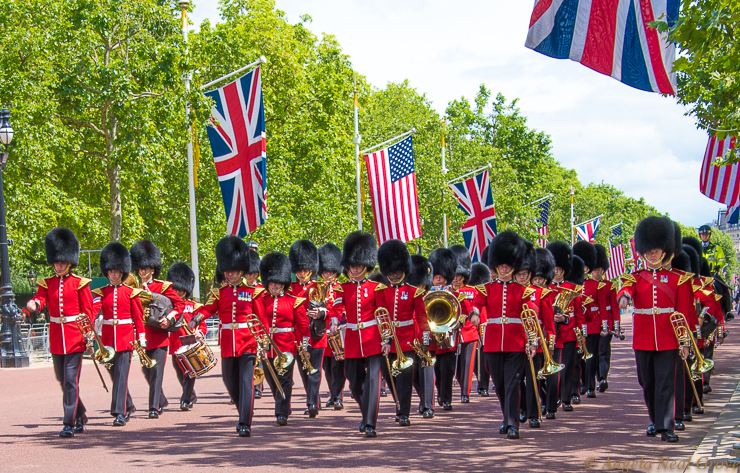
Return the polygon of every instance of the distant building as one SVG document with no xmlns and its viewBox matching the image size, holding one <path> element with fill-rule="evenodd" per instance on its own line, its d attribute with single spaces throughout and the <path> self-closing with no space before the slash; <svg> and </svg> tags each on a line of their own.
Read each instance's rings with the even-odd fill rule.
<svg viewBox="0 0 740 473">
<path fill-rule="evenodd" d="M 718 219 L 712 222 L 712 227 L 716 228 L 730 235 L 733 241 L 733 245 L 737 259 L 740 263 L 740 224 L 731 224 L 727 223 L 726 209 L 718 211 Z"/>
</svg>

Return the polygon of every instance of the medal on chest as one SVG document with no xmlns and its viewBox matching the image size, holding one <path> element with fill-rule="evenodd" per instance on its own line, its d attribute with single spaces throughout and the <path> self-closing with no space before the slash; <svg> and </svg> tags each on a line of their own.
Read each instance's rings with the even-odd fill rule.
<svg viewBox="0 0 740 473">
<path fill-rule="evenodd" d="M 367 288 L 362 288 L 364 289 L 363 296 L 365 298 L 369 297 L 368 296 L 368 292 Z"/>
<path fill-rule="evenodd" d="M 660 280 L 661 283 L 668 283 L 668 276 L 666 275 L 661 275 Z"/>
<path fill-rule="evenodd" d="M 400 296 L 400 299 L 404 301 L 405 301 L 409 299 L 409 293 L 405 292 L 402 292 Z"/>
<path fill-rule="evenodd" d="M 251 293 L 244 291 L 246 292 L 239 292 L 238 295 L 238 300 L 240 301 L 244 301 L 251 302 L 252 299 L 251 294 Z"/>
</svg>

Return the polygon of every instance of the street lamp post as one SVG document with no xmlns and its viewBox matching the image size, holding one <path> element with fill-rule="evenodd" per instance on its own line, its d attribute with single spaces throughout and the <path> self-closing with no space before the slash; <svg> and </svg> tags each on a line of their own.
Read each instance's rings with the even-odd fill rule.
<svg viewBox="0 0 740 473">
<path fill-rule="evenodd" d="M 21 339 L 20 324 L 25 318 L 15 302 L 15 296 L 12 290 L 9 263 L 8 247 L 10 243 L 7 237 L 6 217 L 3 186 L 3 173 L 8 157 L 9 146 L 13 138 L 13 130 L 9 122 L 10 112 L 4 107 L 0 112 L 0 144 L 4 147 L 4 151 L 0 153 L 0 284 L 0 312 L 2 316 L 2 330 L 0 330 L 0 368 L 29 367 L 29 358 Z"/>
</svg>

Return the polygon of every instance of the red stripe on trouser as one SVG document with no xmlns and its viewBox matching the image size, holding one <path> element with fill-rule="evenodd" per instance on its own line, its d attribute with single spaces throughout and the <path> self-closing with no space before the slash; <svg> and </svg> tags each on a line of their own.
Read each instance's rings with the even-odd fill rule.
<svg viewBox="0 0 740 473">
<path fill-rule="evenodd" d="M 82 358 L 81 356 L 80 361 L 78 367 L 76 378 L 76 394 L 75 407 L 73 413 L 73 420 L 77 418 L 77 407 L 79 403 L 79 383 L 81 371 L 82 362 Z"/>
<path fill-rule="evenodd" d="M 468 396 L 470 395 L 473 374 L 475 362 L 475 355 L 477 347 L 477 341 L 473 341 L 473 346 L 472 350 L 468 369 L 467 384 L 467 392 L 464 394 Z"/>
<path fill-rule="evenodd" d="M 379 369 L 377 396 L 375 413 L 374 422 L 377 423 L 378 413 L 379 409 L 380 387 L 382 380 L 382 374 L 381 376 L 380 371 Z M 375 424 L 374 427 L 378 427 Z"/>
</svg>

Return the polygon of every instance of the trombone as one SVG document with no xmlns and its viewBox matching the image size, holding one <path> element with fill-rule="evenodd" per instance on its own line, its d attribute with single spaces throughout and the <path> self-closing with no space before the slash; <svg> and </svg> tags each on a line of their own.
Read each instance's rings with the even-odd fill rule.
<svg viewBox="0 0 740 473">
<path fill-rule="evenodd" d="M 395 338 L 395 331 L 387 309 L 381 307 L 376 309 L 374 316 L 380 335 L 382 341 Z M 397 410 L 400 410 L 400 406 L 394 380 L 393 379 L 398 373 L 393 370 L 387 354 L 386 353 L 385 358 L 388 370 L 390 375 L 389 378 Z M 401 351 L 397 356 L 403 356 Z"/>
<path fill-rule="evenodd" d="M 282 376 L 287 372 L 287 369 L 293 361 L 294 357 L 292 353 L 285 353 L 280 350 L 274 342 L 259 318 L 254 314 L 247 314 L 246 321 L 258 345 L 262 346 L 263 351 L 268 352 L 271 345 L 276 353 L 274 360 L 274 366 L 278 374 Z"/>
<path fill-rule="evenodd" d="M 538 344 L 538 338 L 540 337 L 539 322 L 536 312 L 526 304 L 523 304 L 521 318 L 523 323 L 528 346 L 536 347 Z M 527 349 L 527 355 L 534 385 L 534 391 L 537 404 L 537 411 L 540 422 L 542 418 L 542 409 L 538 381 L 538 375 L 535 370 L 533 358 Z M 546 353 L 547 349 L 543 340 L 543 353 Z"/>
<path fill-rule="evenodd" d="M 680 347 L 689 347 L 690 351 L 693 352 L 696 361 L 689 367 L 687 359 L 683 359 L 688 374 L 690 379 L 690 383 L 698 406 L 703 409 L 704 407 L 701 401 L 694 382 L 699 380 L 698 374 L 702 374 L 711 370 L 714 365 L 713 361 L 702 357 L 692 333 L 688 328 L 688 325 L 684 315 L 678 312 L 674 312 L 670 318 L 671 324 Z"/>
<path fill-rule="evenodd" d="M 553 360 L 549 347 L 537 317 L 533 310 L 525 304 L 523 306 L 522 318 L 525 323 L 525 329 L 529 336 L 529 331 L 536 331 L 536 335 L 541 342 L 544 364 L 543 368 L 538 371 L 537 376 L 538 379 L 543 379 L 547 376 L 555 374 L 564 369 L 565 365 L 557 363 Z M 533 322 L 527 320 L 533 316 L 534 316 Z"/>
<path fill-rule="evenodd" d="M 263 365 L 270 373 L 282 398 L 285 399 L 285 395 L 273 366 L 269 361 L 266 353 L 272 341 L 260 320 L 255 314 L 248 314 L 246 318 L 247 325 L 257 344 L 257 357 L 264 361 Z M 254 367 L 253 384 L 259 384 L 265 378 L 264 371 Z M 274 361 L 275 365 L 280 367 L 286 372 L 278 360 L 281 360 L 280 355 L 285 355 L 272 343 L 277 355 Z M 293 359 L 292 354 L 289 353 L 291 363 Z M 289 366 L 289 362 L 286 366 Z"/>
<path fill-rule="evenodd" d="M 92 359 L 98 374 L 106 392 L 109 392 L 106 384 L 99 369 L 98 362 L 103 363 L 107 368 L 115 355 L 115 351 L 112 347 L 104 346 L 99 336 L 92 326 L 90 319 L 86 314 L 80 314 L 75 320 L 76 324 L 81 332 L 86 342 L 86 347 Z M 98 343 L 98 350 L 94 350 L 93 340 Z"/>
</svg>

